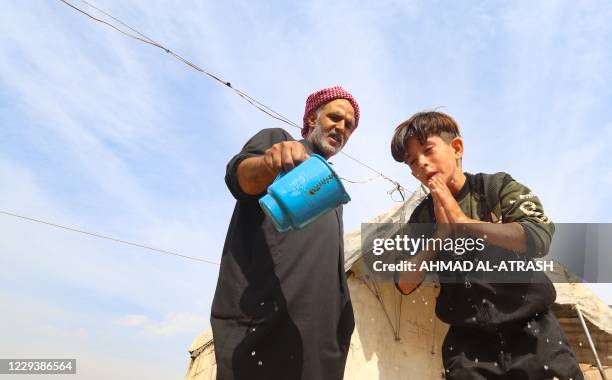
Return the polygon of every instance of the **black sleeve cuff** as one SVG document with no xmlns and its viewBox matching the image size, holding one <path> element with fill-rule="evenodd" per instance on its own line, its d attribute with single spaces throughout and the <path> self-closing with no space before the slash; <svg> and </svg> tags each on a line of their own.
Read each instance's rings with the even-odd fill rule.
<svg viewBox="0 0 612 380">
<path fill-rule="evenodd" d="M 542 253 L 543 249 L 539 243 L 538 245 L 539 237 L 537 233 L 536 233 L 528 223 L 523 223 L 519 222 L 519 224 L 523 229 L 525 233 L 526 237 L 526 241 L 527 249 L 524 255 L 526 257 L 532 258 L 536 258 L 545 256 L 547 252 L 543 252 Z"/>
</svg>

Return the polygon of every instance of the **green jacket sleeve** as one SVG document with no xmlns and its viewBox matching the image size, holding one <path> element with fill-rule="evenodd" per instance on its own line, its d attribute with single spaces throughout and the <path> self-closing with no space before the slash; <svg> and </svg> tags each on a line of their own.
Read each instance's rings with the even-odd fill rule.
<svg viewBox="0 0 612 380">
<path fill-rule="evenodd" d="M 527 249 L 526 256 L 531 257 L 542 257 L 547 254 L 555 231 L 555 226 L 551 219 L 545 214 L 541 201 L 530 189 L 516 181 L 512 180 L 500 190 L 500 203 L 502 211 L 502 223 L 518 222 L 523 228 L 527 238 Z"/>
</svg>

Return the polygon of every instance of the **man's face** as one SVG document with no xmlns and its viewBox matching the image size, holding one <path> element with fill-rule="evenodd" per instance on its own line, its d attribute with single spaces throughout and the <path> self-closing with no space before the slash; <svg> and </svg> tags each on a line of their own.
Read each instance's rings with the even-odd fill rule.
<svg viewBox="0 0 612 380">
<path fill-rule="evenodd" d="M 342 99 L 336 99 L 325 104 L 317 113 L 309 118 L 310 128 L 306 139 L 313 144 L 327 159 L 336 154 L 341 150 L 348 140 L 354 129 L 354 111 L 349 101 Z"/>
<path fill-rule="evenodd" d="M 425 144 L 421 144 L 417 138 L 413 136 L 408 141 L 406 145 L 406 152 L 405 163 L 409 165 L 413 175 L 423 184 L 427 186 L 430 178 L 437 175 L 445 184 L 451 184 L 459 173 L 458 161 L 461 157 L 463 153 L 463 146 L 461 138 L 455 138 L 449 143 L 445 142 L 441 137 L 437 136 L 428 137 Z"/>
</svg>

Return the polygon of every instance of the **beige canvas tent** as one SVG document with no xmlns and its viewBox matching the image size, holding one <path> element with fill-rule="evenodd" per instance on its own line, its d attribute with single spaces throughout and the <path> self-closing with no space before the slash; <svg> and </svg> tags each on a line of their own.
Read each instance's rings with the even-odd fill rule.
<svg viewBox="0 0 612 380">
<path fill-rule="evenodd" d="M 345 234 L 345 267 L 349 275 L 348 280 L 355 314 L 356 326 L 352 339 L 344 378 L 349 380 L 396 379 L 441 379 L 444 375 L 441 360 L 441 345 L 448 326 L 437 319 L 434 311 L 437 288 L 435 284 L 423 286 L 409 296 L 401 296 L 392 284 L 374 281 L 364 272 L 361 251 L 361 228 Z M 556 283 L 557 299 L 554 310 L 580 362 L 584 363 L 583 370 L 587 379 L 602 379 L 593 351 L 594 346 L 603 370 L 612 380 L 612 369 L 607 370 L 606 366 L 612 366 L 612 311 L 586 285 L 577 283 Z M 196 338 L 189 349 L 190 363 L 186 376 L 187 380 L 214 380 L 216 376 L 216 367 L 214 355 L 214 344 L 211 331 L 207 330 Z M 371 221 L 375 223 L 398 223 L 405 222 L 415 206 L 424 194 L 420 188 L 408 200 Z M 377 230 L 377 234 L 392 234 L 396 231 L 383 231 Z M 554 276 L 567 276 L 567 273 L 555 273 Z M 585 331 L 589 331 L 590 340 Z"/>
</svg>

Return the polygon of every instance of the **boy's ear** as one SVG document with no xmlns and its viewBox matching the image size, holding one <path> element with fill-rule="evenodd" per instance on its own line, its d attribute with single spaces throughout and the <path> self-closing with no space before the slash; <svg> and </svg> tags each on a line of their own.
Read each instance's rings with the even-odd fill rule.
<svg viewBox="0 0 612 380">
<path fill-rule="evenodd" d="M 455 137 L 451 142 L 450 144 L 454 151 L 455 157 L 457 159 L 461 159 L 463 155 L 464 151 L 464 146 L 463 141 L 461 137 Z"/>
</svg>

